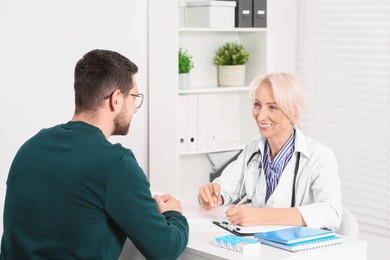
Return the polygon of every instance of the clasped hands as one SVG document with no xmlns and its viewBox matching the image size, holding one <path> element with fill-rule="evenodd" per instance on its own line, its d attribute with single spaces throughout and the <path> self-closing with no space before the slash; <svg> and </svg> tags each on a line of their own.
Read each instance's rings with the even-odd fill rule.
<svg viewBox="0 0 390 260">
<path fill-rule="evenodd" d="M 245 226 L 249 226 L 258 225 L 258 219 L 256 216 L 259 209 L 247 205 L 241 204 L 243 205 L 233 205 L 228 208 L 225 213 L 227 218 L 232 224 L 236 225 Z M 199 189 L 199 193 L 198 197 L 200 205 L 205 209 L 212 209 L 221 206 L 222 202 L 222 197 L 220 191 L 220 183 L 209 183 L 204 185 Z"/>
<path fill-rule="evenodd" d="M 161 195 L 154 195 L 154 198 L 157 204 L 160 213 L 164 213 L 164 212 L 172 210 L 177 211 L 181 213 L 183 213 L 182 207 L 180 201 L 178 200 L 173 196 L 169 194 L 165 194 Z"/>
</svg>

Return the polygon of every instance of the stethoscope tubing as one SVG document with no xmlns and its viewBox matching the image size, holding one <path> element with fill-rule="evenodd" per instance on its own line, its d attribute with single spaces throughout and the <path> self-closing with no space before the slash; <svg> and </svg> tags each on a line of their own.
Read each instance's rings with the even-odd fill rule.
<svg viewBox="0 0 390 260">
<path fill-rule="evenodd" d="M 258 151 L 253 152 L 246 164 L 243 164 L 244 177 L 240 187 L 239 196 L 240 200 L 242 201 L 245 196 L 247 197 L 247 203 L 250 203 L 252 200 L 257 188 L 258 181 L 260 177 L 262 170 L 262 155 L 260 150 L 256 150 Z M 259 162 L 258 173 L 254 186 L 252 197 L 249 197 L 248 194 L 244 194 L 244 196 L 242 196 L 243 187 L 244 187 L 247 177 L 249 165 L 256 155 L 259 155 L 260 159 Z M 297 158 L 294 171 L 293 183 L 292 188 L 292 192 L 291 207 L 295 207 L 295 195 L 297 176 L 299 168 L 300 161 L 300 157 L 301 153 L 297 151 Z"/>
</svg>

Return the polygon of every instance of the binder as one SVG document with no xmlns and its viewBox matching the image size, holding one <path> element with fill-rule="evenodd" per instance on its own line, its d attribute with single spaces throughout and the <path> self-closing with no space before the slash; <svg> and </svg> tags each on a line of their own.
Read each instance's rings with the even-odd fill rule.
<svg viewBox="0 0 390 260">
<path fill-rule="evenodd" d="M 252 16 L 253 8 L 253 0 L 236 0 L 235 22 L 235 27 L 253 27 L 253 23 L 252 19 L 253 15 Z"/>
<path fill-rule="evenodd" d="M 208 149 L 217 147 L 218 136 L 217 135 L 217 131 L 218 107 L 218 98 L 217 94 L 209 94 L 209 103 L 208 124 Z"/>
<path fill-rule="evenodd" d="M 178 113 L 178 149 L 179 153 L 183 153 L 187 152 L 188 149 L 187 144 L 188 146 L 187 133 L 187 96 L 183 95 L 179 95 L 178 102 L 178 108 L 179 106 Z"/>
<path fill-rule="evenodd" d="M 315 239 L 327 237 L 335 235 L 335 232 L 327 229 L 313 228 L 302 226 L 294 226 L 296 227 L 285 228 L 277 230 L 265 232 L 261 232 L 255 235 L 256 239 L 257 238 L 284 244 L 290 244 L 295 243 L 302 242 Z"/>
<path fill-rule="evenodd" d="M 208 121 L 209 115 L 208 117 L 209 109 L 209 98 L 208 94 L 199 94 L 198 97 L 198 150 L 206 150 L 208 147 Z"/>
<path fill-rule="evenodd" d="M 187 151 L 196 151 L 198 148 L 198 102 L 197 95 L 188 95 L 187 98 Z"/>
<path fill-rule="evenodd" d="M 267 26 L 267 0 L 253 0 L 253 27 L 266 28 Z"/>
<path fill-rule="evenodd" d="M 261 243 L 292 252 L 296 252 L 301 251 L 318 248 L 330 246 L 339 244 L 343 243 L 344 238 L 343 237 L 338 235 L 328 237 L 315 239 L 303 242 L 301 242 L 290 244 L 286 244 L 278 243 L 276 242 L 263 239 L 259 239 Z"/>
</svg>

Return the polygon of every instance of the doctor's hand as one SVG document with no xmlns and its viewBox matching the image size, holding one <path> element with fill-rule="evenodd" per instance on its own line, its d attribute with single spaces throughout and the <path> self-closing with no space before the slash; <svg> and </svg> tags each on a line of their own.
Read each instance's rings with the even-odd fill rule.
<svg viewBox="0 0 390 260">
<path fill-rule="evenodd" d="M 251 226 L 260 225 L 262 221 L 259 215 L 261 209 L 246 205 L 234 205 L 230 207 L 229 207 L 225 213 L 229 221 L 235 225 L 246 226 Z"/>
<path fill-rule="evenodd" d="M 180 201 L 176 199 L 176 198 L 169 194 L 166 194 L 162 195 L 155 195 L 154 198 L 157 204 L 160 213 L 163 213 L 170 210 L 177 211 L 181 213 L 183 213 Z"/>
<path fill-rule="evenodd" d="M 199 189 L 199 193 L 198 197 L 200 205 L 205 209 L 209 209 L 220 206 L 222 203 L 222 198 L 220 192 L 220 184 L 218 183 L 209 183 L 205 185 L 204 185 Z"/>
</svg>

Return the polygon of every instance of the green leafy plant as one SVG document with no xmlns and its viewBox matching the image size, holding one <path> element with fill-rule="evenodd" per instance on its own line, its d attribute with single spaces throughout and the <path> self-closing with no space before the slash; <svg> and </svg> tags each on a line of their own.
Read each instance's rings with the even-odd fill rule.
<svg viewBox="0 0 390 260">
<path fill-rule="evenodd" d="M 178 54 L 178 63 L 179 73 L 189 73 L 191 69 L 195 68 L 194 67 L 194 64 L 192 58 L 192 57 L 188 52 L 188 51 L 181 48 L 180 47 Z"/>
<path fill-rule="evenodd" d="M 248 52 L 244 49 L 243 45 L 236 42 L 227 42 L 217 50 L 213 59 L 214 63 L 218 65 L 241 65 L 246 64 L 249 59 L 250 56 Z"/>
</svg>

